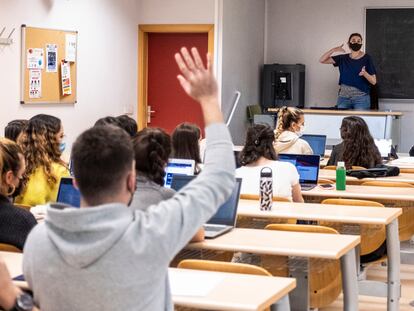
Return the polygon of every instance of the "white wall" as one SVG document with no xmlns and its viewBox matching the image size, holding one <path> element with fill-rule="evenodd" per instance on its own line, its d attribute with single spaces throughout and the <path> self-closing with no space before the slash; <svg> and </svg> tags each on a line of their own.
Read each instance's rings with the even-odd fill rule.
<svg viewBox="0 0 414 311">
<path fill-rule="evenodd" d="M 138 12 L 136 0 L 62 0 L 0 0 L 0 29 L 5 26 L 7 30 L 17 27 L 13 37 L 15 44 L 0 48 L 0 137 L 8 121 L 18 118 L 29 118 L 35 114 L 42 113 L 51 114 L 62 119 L 69 144 L 85 129 L 93 125 L 98 118 L 108 115 L 120 115 L 126 110 L 136 110 L 137 96 L 137 38 Z M 20 24 L 29 26 L 73 30 L 79 31 L 78 42 L 78 62 L 77 66 L 78 90 L 77 105 L 20 105 Z"/>
<path fill-rule="evenodd" d="M 193 23 L 196 24 L 213 24 L 215 15 L 215 0 L 141 0 L 139 3 L 140 18 L 139 20 L 141 24 L 187 24 Z"/>
<path fill-rule="evenodd" d="M 264 24 L 265 0 L 223 0 L 222 25 L 222 71 L 221 75 L 222 87 L 222 109 L 226 119 L 230 113 L 235 97 L 235 90 L 241 91 L 241 98 L 229 127 L 231 132 L 234 143 L 239 145 L 244 144 L 246 130 L 248 125 L 247 121 L 246 106 L 249 105 L 259 104 L 260 94 L 260 70 L 264 61 Z"/>
<path fill-rule="evenodd" d="M 413 6 L 414 2 L 409 0 L 396 0 L 392 1 L 382 0 L 278 0 L 267 0 L 267 12 L 266 63 L 302 63 L 306 65 L 305 106 L 331 106 L 335 104 L 338 88 L 337 84 L 339 76 L 338 70 L 329 65 L 319 64 L 318 59 L 323 53 L 333 47 L 346 42 L 350 33 L 357 32 L 364 34 L 364 8 L 368 6 Z M 380 109 L 391 109 L 405 112 L 402 121 L 402 129 L 401 151 L 406 152 L 414 143 L 414 129 L 411 123 L 414 116 L 414 103 L 400 103 L 380 102 Z"/>
</svg>

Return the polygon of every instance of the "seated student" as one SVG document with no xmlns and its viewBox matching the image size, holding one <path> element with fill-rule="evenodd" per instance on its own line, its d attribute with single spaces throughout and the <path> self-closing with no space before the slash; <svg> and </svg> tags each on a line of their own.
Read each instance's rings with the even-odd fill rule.
<svg viewBox="0 0 414 311">
<path fill-rule="evenodd" d="M 74 144 L 72 151 L 75 180 L 81 194 L 81 208 L 72 208 L 59 204 L 53 204 L 48 209 L 48 216 L 45 223 L 37 225 L 30 234 L 25 246 L 23 268 L 25 277 L 34 293 L 35 301 L 43 311 L 58 310 L 173 310 L 168 275 L 168 267 L 171 260 L 188 242 L 197 231 L 231 195 L 235 185 L 234 173 L 235 169 L 231 138 L 220 111 L 218 100 L 218 89 L 209 56 L 206 70 L 196 48 L 192 49 L 193 58 L 184 47 L 179 54 L 175 55 L 181 74 L 177 78 L 187 94 L 200 103 L 204 118 L 208 143 L 205 166 L 201 174 L 172 198 L 149 207 L 146 211 L 138 210 L 134 212 L 127 208 L 134 195 L 136 178 L 133 147 L 128 135 L 120 128 L 105 126 L 93 127 L 79 136 Z"/>
<path fill-rule="evenodd" d="M 18 120 L 14 120 L 9 122 L 5 128 L 5 138 L 9 139 L 16 142 L 19 136 L 22 132 L 24 128 L 27 124 L 28 122 L 27 120 L 19 119 Z"/>
<path fill-rule="evenodd" d="M 409 152 L 409 156 L 412 157 L 414 156 L 414 146 L 412 146 Z"/>
<path fill-rule="evenodd" d="M 172 143 L 173 149 L 172 154 L 172 158 L 187 159 L 191 159 L 195 161 L 195 174 L 197 174 L 201 171 L 200 164 L 202 163 L 200 155 L 200 147 L 199 143 L 201 138 L 201 133 L 200 129 L 197 125 L 190 123 L 185 122 L 178 125 L 174 130 L 172 134 Z"/>
<path fill-rule="evenodd" d="M 121 115 L 115 118 L 119 121 L 119 126 L 125 130 L 130 136 L 132 139 L 137 133 L 138 129 L 137 122 L 132 118 L 126 115 Z"/>
<path fill-rule="evenodd" d="M 21 195 L 16 198 L 16 203 L 34 206 L 51 202 L 55 202 L 57 198 L 57 194 L 61 177 L 69 176 L 69 171 L 61 156 L 65 148 L 63 127 L 60 119 L 49 115 L 39 114 L 30 119 L 27 126 L 19 139 L 19 143 L 23 150 L 26 162 L 26 170 L 23 181 L 24 186 Z"/>
<path fill-rule="evenodd" d="M 0 212 L 0 243 L 4 243 L 12 245 L 22 250 L 28 234 L 37 223 L 33 215 L 28 211 L 22 208 L 16 207 L 12 204 L 12 197 L 16 189 L 19 189 L 20 181 L 25 171 L 25 160 L 21 148 L 13 141 L 6 139 L 0 139 Z"/>
<path fill-rule="evenodd" d="M 367 168 L 372 168 L 382 163 L 381 155 L 369 131 L 367 124 L 361 117 L 355 116 L 350 116 L 343 119 L 340 129 L 340 134 L 343 141 L 334 147 L 328 161 L 327 165 L 337 165 L 337 161 L 344 161 L 347 169 L 349 169 L 353 166 L 361 166 Z"/>
<path fill-rule="evenodd" d="M 135 156 L 135 165 L 137 177 L 136 182 L 136 189 L 133 200 L 130 207 L 133 210 L 145 210 L 150 206 L 173 197 L 176 192 L 172 189 L 163 187 L 164 184 L 165 170 L 171 151 L 171 141 L 170 137 L 166 132 L 159 128 L 145 128 L 139 132 L 133 140 L 133 144 Z M 202 227 L 193 238 L 193 242 L 204 240 L 204 231 Z"/>
<path fill-rule="evenodd" d="M 116 126 L 121 127 L 120 120 L 119 122 L 118 118 L 110 116 L 109 116 L 98 119 L 95 123 L 94 126 L 115 125 L 113 126 Z"/>
<path fill-rule="evenodd" d="M 275 141 L 274 146 L 277 153 L 296 154 L 314 154 L 309 144 L 304 140 L 300 138 L 304 132 L 304 113 L 300 109 L 292 107 L 281 107 L 278 111 L 278 116 L 277 127 L 275 131 Z"/>
<path fill-rule="evenodd" d="M 263 167 L 269 167 L 272 169 L 273 183 L 273 196 L 285 197 L 294 202 L 304 202 L 301 192 L 301 188 L 299 182 L 299 176 L 295 166 L 290 163 L 286 162 L 277 161 L 277 156 L 273 147 L 274 137 L 274 133 L 272 129 L 269 125 L 261 124 L 254 124 L 247 131 L 245 144 L 239 156 L 242 166 L 236 170 L 236 176 L 243 179 L 241 190 L 241 194 L 260 194 L 260 188 L 259 184 L 260 180 L 260 172 Z"/>
<path fill-rule="evenodd" d="M 34 305 L 31 309 L 30 305 L 33 304 L 33 300 L 30 295 L 21 291 L 21 289 L 14 285 L 4 260 L 0 255 L 0 308 L 4 308 L 6 310 L 28 310 L 37 311 L 38 309 Z M 25 309 L 20 308 L 18 307 L 24 304 Z"/>
</svg>

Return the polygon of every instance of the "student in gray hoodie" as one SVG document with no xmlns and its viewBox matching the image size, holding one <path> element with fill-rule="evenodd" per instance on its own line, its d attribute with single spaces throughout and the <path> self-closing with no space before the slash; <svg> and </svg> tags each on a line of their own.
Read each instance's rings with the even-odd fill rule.
<svg viewBox="0 0 414 311">
<path fill-rule="evenodd" d="M 184 48 L 175 57 L 181 72 L 178 79 L 185 92 L 200 103 L 205 121 L 207 142 L 205 166 L 201 174 L 193 181 L 170 199 L 150 207 L 145 211 L 138 210 L 133 212 L 127 207 L 134 194 L 136 177 L 132 145 L 128 136 L 123 130 L 108 126 L 95 127 L 84 132 L 74 143 L 72 154 L 75 180 L 81 193 L 81 209 L 54 204 L 48 207 L 46 220 L 32 231 L 25 245 L 23 267 L 25 277 L 33 291 L 35 301 L 43 311 L 54 310 L 173 310 L 167 270 L 170 261 L 187 243 L 197 231 L 229 197 L 234 187 L 234 174 L 235 166 L 230 135 L 223 121 L 218 102 L 217 84 L 213 75 L 210 58 L 206 70 L 196 49 L 192 49 L 192 55 Z"/>
</svg>

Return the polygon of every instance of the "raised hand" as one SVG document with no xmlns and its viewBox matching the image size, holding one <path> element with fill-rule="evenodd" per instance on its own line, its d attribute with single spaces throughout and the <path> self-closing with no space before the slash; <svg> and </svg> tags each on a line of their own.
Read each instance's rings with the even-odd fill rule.
<svg viewBox="0 0 414 311">
<path fill-rule="evenodd" d="M 184 91 L 191 97 L 200 103 L 203 113 L 205 124 L 207 125 L 211 123 L 222 122 L 223 120 L 219 105 L 218 94 L 218 87 L 212 68 L 211 56 L 207 54 L 207 68 L 205 68 L 197 49 L 192 47 L 191 52 L 192 56 L 184 46 L 180 51 L 180 53 L 175 53 L 175 59 L 181 72 L 177 77 Z"/>
<path fill-rule="evenodd" d="M 344 44 L 340 44 L 342 45 L 333 48 L 332 51 L 333 52 L 341 52 L 345 53 L 346 52 L 344 48 L 343 47 Z"/>
<path fill-rule="evenodd" d="M 191 49 L 192 57 L 187 49 L 183 47 L 181 50 L 181 54 L 176 52 L 175 57 L 176 61 L 182 74 L 177 76 L 178 79 L 182 87 L 187 94 L 194 99 L 201 102 L 208 97 L 217 97 L 218 90 L 217 83 L 213 74 L 211 63 L 211 56 L 207 54 L 207 68 L 205 68 L 197 49 L 193 48 Z"/>
</svg>

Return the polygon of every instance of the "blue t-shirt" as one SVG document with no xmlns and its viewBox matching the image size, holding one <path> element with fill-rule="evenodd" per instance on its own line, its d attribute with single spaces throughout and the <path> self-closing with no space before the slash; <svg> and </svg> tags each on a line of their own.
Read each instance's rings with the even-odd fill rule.
<svg viewBox="0 0 414 311">
<path fill-rule="evenodd" d="M 370 75 L 377 74 L 372 60 L 370 56 L 366 54 L 359 59 L 352 59 L 349 54 L 341 54 L 343 55 L 332 56 L 332 58 L 335 62 L 334 66 L 339 68 L 340 73 L 339 84 L 343 84 L 355 87 L 364 92 L 368 94 L 371 86 L 367 79 L 359 75 L 361 70 L 365 65 L 365 69 Z"/>
</svg>

